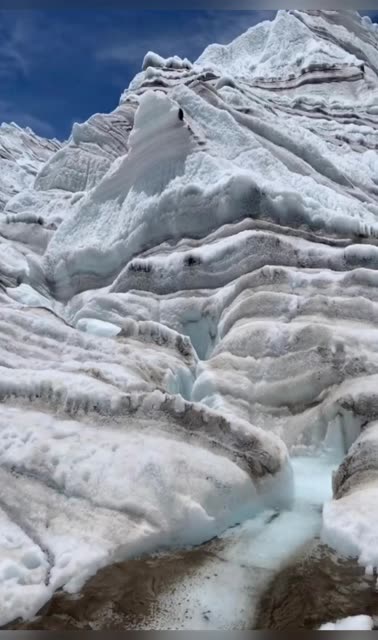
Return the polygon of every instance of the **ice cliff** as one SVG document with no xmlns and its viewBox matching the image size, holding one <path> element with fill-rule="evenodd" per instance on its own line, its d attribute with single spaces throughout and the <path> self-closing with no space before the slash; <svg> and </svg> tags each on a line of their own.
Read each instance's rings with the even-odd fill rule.
<svg viewBox="0 0 378 640">
<path fill-rule="evenodd" d="M 335 447 L 347 456 L 334 478 L 334 499 L 323 508 L 323 539 L 343 553 L 353 553 L 372 571 L 378 561 L 378 457 L 378 34 L 373 24 L 353 12 L 315 11 L 279 11 L 274 21 L 255 26 L 228 45 L 210 45 L 195 63 L 148 52 L 141 69 L 111 114 L 95 114 L 84 124 L 75 124 L 68 142 L 48 141 L 10 124 L 0 127 L 0 622 L 34 614 L 59 586 L 74 591 L 102 565 L 140 553 L 174 546 L 200 543 L 267 508 L 286 509 L 293 503 L 294 486 L 290 454 Z"/>
</svg>

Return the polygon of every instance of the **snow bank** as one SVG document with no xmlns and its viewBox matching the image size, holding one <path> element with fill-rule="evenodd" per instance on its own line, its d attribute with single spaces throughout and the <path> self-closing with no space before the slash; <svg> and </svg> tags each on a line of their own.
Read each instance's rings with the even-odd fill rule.
<svg viewBox="0 0 378 640">
<path fill-rule="evenodd" d="M 353 616 L 342 619 L 337 621 L 333 623 L 332 622 L 324 624 L 318 630 L 327 631 L 340 631 L 355 630 L 372 631 L 374 624 L 373 620 L 370 616 L 364 615 L 360 615 L 358 616 Z"/>
</svg>

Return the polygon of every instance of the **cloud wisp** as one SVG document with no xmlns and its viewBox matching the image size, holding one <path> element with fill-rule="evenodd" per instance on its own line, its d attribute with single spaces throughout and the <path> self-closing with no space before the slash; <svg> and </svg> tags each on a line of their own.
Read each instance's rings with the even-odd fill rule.
<svg viewBox="0 0 378 640">
<path fill-rule="evenodd" d="M 125 24 L 123 29 L 115 28 L 104 34 L 102 46 L 96 48 L 94 53 L 96 61 L 100 63 L 113 63 L 125 65 L 140 65 L 147 51 L 152 50 L 164 56 L 168 56 L 180 53 L 193 60 L 197 58 L 208 44 L 215 42 L 222 44 L 229 42 L 248 28 L 266 19 L 272 19 L 276 12 L 272 11 L 206 11 L 196 12 L 184 11 L 172 12 L 166 11 L 163 16 L 166 20 L 165 28 L 158 30 L 154 30 L 149 16 L 155 12 L 145 12 L 145 20 L 150 23 L 150 28 L 146 30 L 143 17 L 139 17 L 143 32 L 136 37 L 133 24 Z M 185 18 L 189 14 L 188 27 L 185 29 Z M 180 20 L 180 29 L 175 23 L 179 14 Z"/>
<path fill-rule="evenodd" d="M 44 120 L 33 114 L 21 108 L 10 101 L 0 99 L 0 122 L 13 122 L 22 127 L 29 127 L 43 137 L 53 138 L 55 134 L 54 126 L 49 122 Z"/>
</svg>

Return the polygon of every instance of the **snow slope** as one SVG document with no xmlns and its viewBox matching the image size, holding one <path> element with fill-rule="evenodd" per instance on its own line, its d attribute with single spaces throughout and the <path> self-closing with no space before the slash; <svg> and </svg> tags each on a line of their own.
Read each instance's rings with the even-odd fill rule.
<svg viewBox="0 0 378 640">
<path fill-rule="evenodd" d="M 353 553 L 370 566 L 376 564 L 375 521 L 369 510 L 375 488 L 369 455 L 360 456 L 353 442 L 376 441 L 378 354 L 376 318 L 378 307 L 378 36 L 371 23 L 352 12 L 315 11 L 279 11 L 275 20 L 254 27 L 228 45 L 210 45 L 196 62 L 147 53 L 141 69 L 111 114 L 98 114 L 74 128 L 68 142 L 45 141 L 12 125 L 1 126 L 0 231 L 0 451 L 2 539 L 0 543 L 1 599 L 0 624 L 18 616 L 32 616 L 59 586 L 73 590 L 102 565 L 139 553 L 180 545 L 200 543 L 264 509 L 288 509 L 294 502 L 293 474 L 289 454 L 335 448 L 354 469 L 346 481 L 336 474 L 334 498 L 324 510 L 324 538 L 342 552 Z M 354 531 L 343 524 L 358 515 L 364 531 L 360 544 L 373 540 L 374 555 L 367 557 L 354 541 Z"/>
</svg>

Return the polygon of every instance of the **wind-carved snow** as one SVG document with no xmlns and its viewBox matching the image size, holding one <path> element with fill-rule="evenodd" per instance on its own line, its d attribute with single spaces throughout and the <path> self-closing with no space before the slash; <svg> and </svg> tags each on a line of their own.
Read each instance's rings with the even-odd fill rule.
<svg viewBox="0 0 378 640">
<path fill-rule="evenodd" d="M 0 449 L 2 541 L 0 546 L 1 624 L 18 616 L 31 617 L 59 586 L 73 591 L 103 565 L 141 553 L 202 542 L 266 510 L 290 509 L 295 498 L 291 455 L 312 453 L 315 458 L 328 448 L 347 456 L 334 479 L 334 499 L 324 508 L 323 538 L 342 553 L 352 553 L 371 568 L 377 561 L 374 517 L 369 508 L 375 494 L 374 457 L 366 443 L 376 441 L 378 354 L 377 310 L 378 256 L 378 37 L 371 23 L 352 12 L 316 11 L 279 11 L 275 20 L 254 27 L 228 45 L 211 45 L 194 64 L 174 56 L 166 60 L 150 52 L 115 110 L 75 125 L 68 142 L 44 141 L 11 125 L 0 128 L 0 150 L 3 166 L 0 188 L 0 302 Z M 308 536 L 319 532 L 309 526 Z"/>
</svg>

